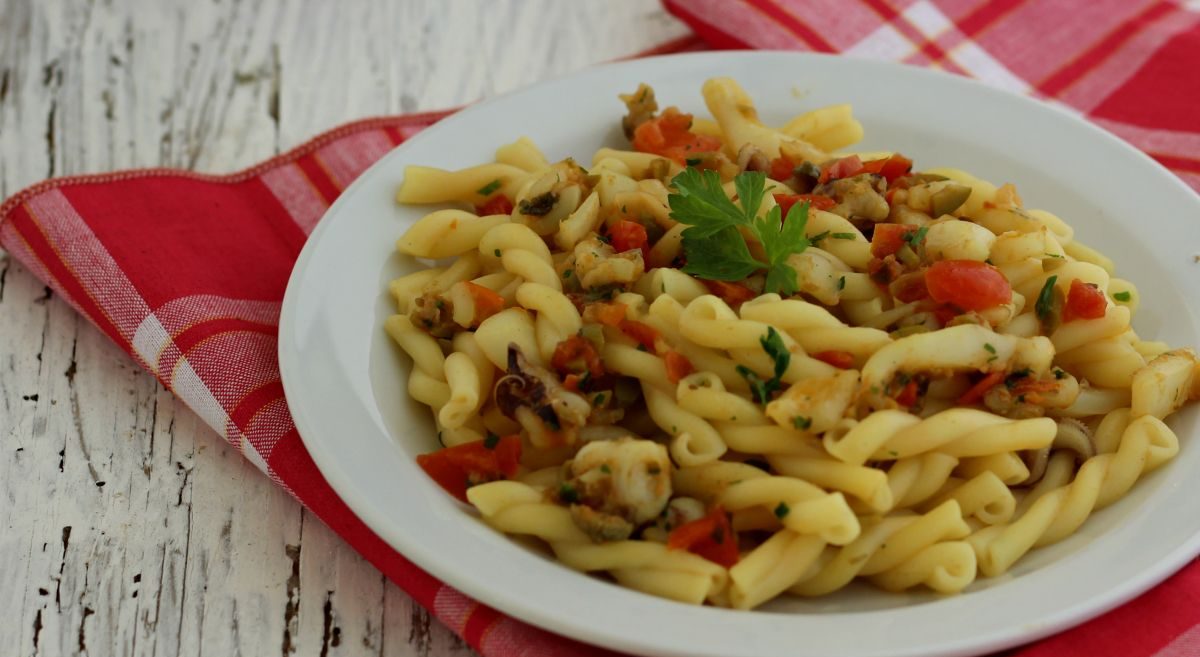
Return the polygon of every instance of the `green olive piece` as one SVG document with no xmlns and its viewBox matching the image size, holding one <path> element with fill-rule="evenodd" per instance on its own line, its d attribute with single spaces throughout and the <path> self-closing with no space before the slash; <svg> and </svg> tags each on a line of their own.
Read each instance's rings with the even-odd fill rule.
<svg viewBox="0 0 1200 657">
<path fill-rule="evenodd" d="M 913 182 L 918 183 L 940 182 L 950 180 L 947 177 L 939 174 L 927 173 L 914 173 L 909 175 L 916 180 Z"/>
<path fill-rule="evenodd" d="M 930 196 L 930 202 L 931 216 L 935 218 L 954 212 L 966 202 L 972 192 L 970 187 L 956 183 L 949 183 Z"/>
</svg>

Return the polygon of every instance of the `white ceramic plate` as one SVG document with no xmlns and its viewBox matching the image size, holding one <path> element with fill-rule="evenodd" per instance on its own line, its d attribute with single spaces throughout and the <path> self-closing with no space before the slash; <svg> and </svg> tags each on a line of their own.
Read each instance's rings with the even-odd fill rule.
<svg viewBox="0 0 1200 657">
<path fill-rule="evenodd" d="M 586 162 L 600 145 L 621 146 L 619 92 L 628 92 L 644 81 L 653 85 L 661 102 L 704 113 L 699 87 L 709 76 L 735 76 L 755 99 L 767 124 L 779 124 L 805 109 L 850 101 L 867 132 L 861 148 L 898 150 L 915 159 L 919 167 L 956 166 L 995 182 L 1016 182 L 1028 206 L 1050 209 L 1075 226 L 1077 238 L 1111 256 L 1144 296 L 1135 324 L 1141 335 L 1179 345 L 1200 345 L 1196 313 L 1200 308 L 1200 266 L 1192 258 L 1200 249 L 1200 198 L 1141 152 L 1065 112 L 950 75 L 871 61 L 798 54 L 718 52 L 646 59 L 602 66 L 475 105 L 424 131 L 374 164 L 337 200 L 306 244 L 287 288 L 279 335 L 283 381 L 296 424 L 312 457 L 341 498 L 380 536 L 421 567 L 474 598 L 540 627 L 591 643 L 634 653 L 717 657 L 971 655 L 1026 642 L 1072 626 L 1122 603 L 1167 577 L 1200 551 L 1200 450 L 1195 407 L 1172 418 L 1183 445 L 1177 460 L 1140 481 L 1125 499 L 1090 518 L 1076 535 L 1056 545 L 1033 551 L 1004 577 L 979 581 L 959 597 L 886 594 L 864 586 L 815 600 L 782 599 L 754 612 L 692 607 L 641 594 L 574 572 L 526 550 L 483 525 L 421 473 L 413 458 L 438 446 L 428 412 L 406 398 L 404 383 L 409 367 L 381 328 L 392 307 L 387 281 L 420 265 L 393 253 L 394 240 L 429 208 L 398 207 L 392 199 L 407 164 L 453 169 L 491 161 L 495 148 L 523 134 L 535 140 L 553 161 L 570 155 Z"/>
</svg>

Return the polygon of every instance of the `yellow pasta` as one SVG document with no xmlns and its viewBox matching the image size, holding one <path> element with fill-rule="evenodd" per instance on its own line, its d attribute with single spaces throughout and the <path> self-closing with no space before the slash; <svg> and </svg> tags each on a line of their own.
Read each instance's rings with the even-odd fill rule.
<svg viewBox="0 0 1200 657">
<path fill-rule="evenodd" d="M 402 203 L 437 204 L 398 237 L 398 253 L 439 262 L 389 282 L 397 311 L 382 326 L 410 361 L 408 395 L 429 408 L 443 448 L 418 458 L 425 471 L 494 529 L 542 546 L 561 563 L 583 573 L 602 573 L 617 586 L 682 602 L 752 609 L 781 595 L 826 596 L 859 579 L 888 592 L 922 588 L 947 595 L 968 590 L 977 577 L 1001 576 L 1031 549 L 1060 541 L 1178 452 L 1180 442 L 1165 420 L 1200 395 L 1200 361 L 1193 351 L 1142 338 L 1131 326 L 1141 298 L 1108 257 L 1077 241 L 1072 226 L 1048 210 L 1026 207 L 1014 184 L 997 185 L 953 168 L 915 169 L 907 158 L 892 152 L 846 153 L 864 134 L 849 104 L 809 109 L 780 126 L 765 125 L 737 81 L 719 77 L 702 86 L 708 117 L 660 107 L 650 86 L 624 96 L 627 146 L 609 145 L 584 158 L 551 162 L 527 136 L 497 147 L 494 161 L 454 171 L 410 166 L 396 197 Z"/>
</svg>

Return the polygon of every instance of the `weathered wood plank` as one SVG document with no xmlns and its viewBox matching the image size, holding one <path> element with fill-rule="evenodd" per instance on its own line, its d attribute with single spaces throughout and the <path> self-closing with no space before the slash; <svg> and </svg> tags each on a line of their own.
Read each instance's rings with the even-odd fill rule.
<svg viewBox="0 0 1200 657">
<path fill-rule="evenodd" d="M 447 657 L 471 654 L 462 643 L 256 470 L 27 271 L 0 252 L 0 619 L 0 655 L 368 655 Z M 645 48 L 683 33 L 653 0 L 612 0 L 602 3 L 504 0 L 309 2 L 214 0 L 118 3 L 89 0 L 0 0 L 0 197 L 48 176 L 135 167 L 168 166 L 219 172 L 245 167 L 341 122 L 365 116 L 455 106 Z"/>
</svg>

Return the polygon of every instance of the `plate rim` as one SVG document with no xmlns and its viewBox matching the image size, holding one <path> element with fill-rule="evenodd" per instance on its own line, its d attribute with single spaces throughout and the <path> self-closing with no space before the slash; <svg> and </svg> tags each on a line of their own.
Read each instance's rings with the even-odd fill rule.
<svg viewBox="0 0 1200 657">
<path fill-rule="evenodd" d="M 386 163 L 409 145 L 431 139 L 506 98 L 588 75 L 600 70 L 656 64 L 663 60 L 728 58 L 749 59 L 784 57 L 815 61 L 852 60 L 863 65 L 903 71 L 905 75 L 942 79 L 975 88 L 973 92 L 1020 100 L 1034 111 L 1050 111 L 1090 132 L 1093 139 L 1100 139 L 1151 166 L 1159 176 L 1189 194 L 1200 209 L 1200 197 L 1170 170 L 1139 149 L 1065 107 L 992 86 L 978 80 L 894 62 L 819 53 L 765 50 L 757 51 L 711 51 L 664 55 L 595 65 L 493 96 L 453 113 L 400 144 L 367 168 L 335 199 L 306 240 L 289 277 L 280 313 L 278 354 L 281 378 L 287 398 L 300 398 L 297 343 L 284 337 L 293 333 L 301 279 L 331 222 L 326 220 L 338 213 L 359 188 L 386 168 Z M 398 547 L 389 536 L 400 532 L 372 511 L 373 503 L 345 491 L 353 491 L 353 476 L 336 464 L 322 441 L 315 437 L 314 421 L 308 410 L 289 407 L 297 432 L 315 465 L 341 500 L 373 532 L 398 553 L 451 588 L 520 621 L 572 639 L 599 646 L 641 653 L 647 650 L 683 655 L 688 652 L 625 638 L 590 628 L 586 622 L 565 623 L 563 618 L 543 613 L 535 606 L 513 603 L 514 599 L 483 583 L 458 577 L 453 570 L 427 558 L 424 550 Z M 915 648 L 898 647 L 894 655 L 966 655 L 1015 646 L 1055 634 L 1110 611 L 1155 586 L 1200 555 L 1200 524 L 1190 538 L 1137 576 L 1110 588 L 1100 602 L 1088 600 L 1046 617 L 1034 627 L 1009 627 L 962 641 Z M 852 612 L 869 615 L 892 613 L 906 608 Z M 700 606 L 700 613 L 731 613 Z M 783 615 L 761 611 L 754 614 Z"/>
</svg>

